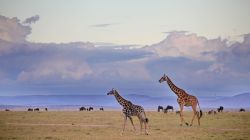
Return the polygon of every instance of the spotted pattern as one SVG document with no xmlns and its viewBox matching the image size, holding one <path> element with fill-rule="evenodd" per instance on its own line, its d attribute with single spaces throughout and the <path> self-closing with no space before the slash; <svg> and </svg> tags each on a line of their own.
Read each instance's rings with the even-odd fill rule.
<svg viewBox="0 0 250 140">
<path fill-rule="evenodd" d="M 144 110 L 143 107 L 139 106 L 140 105 L 135 105 L 131 102 L 125 99 L 121 96 L 119 94 L 116 90 L 112 89 L 109 93 L 106 94 L 109 95 L 114 95 L 116 99 L 121 106 L 123 106 L 122 112 L 123 112 L 125 118 L 124 121 L 123 131 L 122 134 L 124 131 L 127 118 L 129 118 L 133 126 L 133 127 L 135 131 L 135 127 L 132 120 L 132 116 L 137 116 L 139 119 L 141 127 L 141 134 L 142 132 L 142 124 L 144 124 L 145 128 L 145 134 L 148 135 L 147 128 L 148 118 L 146 118 L 146 115 Z"/>
<path fill-rule="evenodd" d="M 138 106 L 140 105 L 135 105 L 130 101 L 127 100 L 120 96 L 118 92 L 115 89 L 114 93 L 115 92 L 114 96 L 115 96 L 118 102 L 121 106 L 123 106 L 122 112 L 123 112 L 126 117 L 137 116 L 141 119 L 145 121 L 146 117 L 145 112 L 143 108 L 144 107 Z"/>
<path fill-rule="evenodd" d="M 183 106 L 192 106 L 192 107 L 194 114 L 193 118 L 191 122 L 191 126 L 193 122 L 193 119 L 197 116 L 199 126 L 200 124 L 200 119 L 202 115 L 202 113 L 201 109 L 200 109 L 200 113 L 199 116 L 196 110 L 197 105 L 200 107 L 199 104 L 198 100 L 195 96 L 191 95 L 190 95 L 187 93 L 182 89 L 178 87 L 173 83 L 169 77 L 164 74 L 164 75 L 159 81 L 161 84 L 164 81 L 166 81 L 171 90 L 176 94 L 178 98 L 177 97 L 177 101 L 180 107 L 180 112 L 181 122 L 181 126 L 184 120 L 182 110 L 183 112 Z M 188 124 L 187 122 L 186 124 Z"/>
</svg>

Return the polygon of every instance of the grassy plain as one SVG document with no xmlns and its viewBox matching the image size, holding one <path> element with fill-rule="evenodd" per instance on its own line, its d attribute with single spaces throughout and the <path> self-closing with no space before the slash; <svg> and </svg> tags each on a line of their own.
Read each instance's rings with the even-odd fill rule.
<svg viewBox="0 0 250 140">
<path fill-rule="evenodd" d="M 125 139 L 130 140 L 134 139 L 138 140 L 142 140 L 146 139 L 151 140 L 176 140 L 199 139 L 206 140 L 215 139 L 222 140 L 220 139 L 233 140 L 250 139 L 250 112 L 226 112 L 215 115 L 204 115 L 201 120 L 201 127 L 197 126 L 197 120 L 192 127 L 183 126 L 179 126 L 180 121 L 179 116 L 174 113 L 169 113 L 167 114 L 155 112 L 146 112 L 147 116 L 149 119 L 149 131 L 150 135 L 139 135 L 139 122 L 137 118 L 133 117 L 134 122 L 137 129 L 136 133 L 133 132 L 132 126 L 129 120 L 127 122 L 127 126 L 124 134 L 122 137 L 120 134 L 123 122 L 123 118 L 121 112 L 117 111 L 103 111 L 105 112 L 97 111 L 90 112 L 82 111 L 84 112 L 62 111 L 34 112 L 8 111 L 10 112 L 0 111 L 0 139 L 18 139 L 33 140 L 37 139 L 58 140 L 83 140 L 92 139 L 109 140 L 113 139 L 116 140 Z M 185 119 L 190 122 L 192 113 L 190 112 L 184 112 Z"/>
</svg>

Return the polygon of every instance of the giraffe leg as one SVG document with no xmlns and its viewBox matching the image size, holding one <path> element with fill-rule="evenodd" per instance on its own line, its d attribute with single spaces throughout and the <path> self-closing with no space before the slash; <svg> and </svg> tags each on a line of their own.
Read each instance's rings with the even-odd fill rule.
<svg viewBox="0 0 250 140">
<path fill-rule="evenodd" d="M 133 128 L 136 133 L 136 128 L 135 127 L 131 116 L 129 116 L 129 118 L 133 127 Z"/>
<path fill-rule="evenodd" d="M 181 127 L 184 121 L 187 126 L 188 126 L 188 123 L 184 120 L 183 113 L 183 109 L 184 105 L 182 104 L 180 104 L 180 112 L 181 124 L 180 125 Z"/>
<path fill-rule="evenodd" d="M 123 135 L 125 128 L 127 120 L 127 116 L 124 114 L 124 122 L 123 129 L 121 135 Z"/>
<path fill-rule="evenodd" d="M 181 121 L 180 125 L 181 127 L 183 123 L 182 116 L 183 118 L 182 113 L 183 106 L 180 105 L 180 121 Z"/>
<path fill-rule="evenodd" d="M 147 128 L 147 123 L 148 122 L 144 121 L 145 131 L 145 135 L 148 135 Z"/>
<path fill-rule="evenodd" d="M 198 124 L 200 127 L 200 116 L 198 115 L 201 115 L 200 112 L 197 112 L 196 114 L 197 116 Z"/>
<path fill-rule="evenodd" d="M 141 118 L 139 118 L 140 126 L 140 134 L 142 134 L 142 122 Z"/>
<path fill-rule="evenodd" d="M 190 126 L 192 126 L 194 118 L 197 116 L 198 120 L 199 119 L 197 115 L 196 106 L 197 105 L 192 105 L 193 113 L 194 113 L 193 116 Z"/>
<path fill-rule="evenodd" d="M 200 121 L 199 112 L 195 113 L 197 114 L 198 125 L 200 126 Z"/>
</svg>

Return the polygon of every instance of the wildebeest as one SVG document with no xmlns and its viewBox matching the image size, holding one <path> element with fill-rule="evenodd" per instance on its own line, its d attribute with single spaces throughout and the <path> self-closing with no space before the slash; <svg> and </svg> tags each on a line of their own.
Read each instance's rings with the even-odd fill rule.
<svg viewBox="0 0 250 140">
<path fill-rule="evenodd" d="M 224 108 L 223 106 L 219 106 L 221 107 L 217 108 L 218 113 L 219 112 L 223 112 Z"/>
<path fill-rule="evenodd" d="M 208 110 L 208 115 L 214 114 L 215 116 L 216 112 L 217 111 L 211 110 L 209 112 Z"/>
<path fill-rule="evenodd" d="M 210 110 L 208 111 L 208 115 L 210 115 L 214 112 L 211 110 Z"/>
<path fill-rule="evenodd" d="M 169 110 L 173 110 L 171 111 L 175 110 L 172 108 L 174 107 L 169 105 L 164 109 L 164 113 L 167 113 L 168 111 Z"/>
<path fill-rule="evenodd" d="M 9 109 L 5 109 L 5 111 L 11 111 Z"/>
<path fill-rule="evenodd" d="M 33 109 L 32 108 L 28 108 L 27 112 L 28 111 L 33 111 Z"/>
<path fill-rule="evenodd" d="M 85 111 L 87 109 L 85 107 L 81 107 L 80 106 L 79 111 Z"/>
<path fill-rule="evenodd" d="M 245 112 L 245 109 L 244 108 L 240 108 L 239 112 Z"/>
<path fill-rule="evenodd" d="M 162 112 L 164 108 L 162 106 L 158 106 L 158 111 L 159 113 L 162 109 Z"/>
<path fill-rule="evenodd" d="M 93 107 L 89 107 L 88 109 L 87 107 L 87 111 L 89 111 L 93 110 Z"/>
<path fill-rule="evenodd" d="M 181 113 L 180 112 L 180 111 L 176 111 L 176 115 Z"/>
<path fill-rule="evenodd" d="M 48 108 L 45 108 L 45 111 L 48 111 Z"/>
<path fill-rule="evenodd" d="M 102 111 L 104 111 L 104 108 L 102 107 L 99 109 Z"/>
<path fill-rule="evenodd" d="M 34 111 L 39 111 L 39 108 L 35 108 Z"/>
</svg>

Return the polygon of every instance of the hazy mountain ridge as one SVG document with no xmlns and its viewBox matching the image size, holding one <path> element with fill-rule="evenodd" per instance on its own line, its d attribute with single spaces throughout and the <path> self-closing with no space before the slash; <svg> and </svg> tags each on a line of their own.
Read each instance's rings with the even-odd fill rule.
<svg viewBox="0 0 250 140">
<path fill-rule="evenodd" d="M 99 106 L 118 107 L 120 106 L 116 100 L 113 96 L 101 95 L 33 95 L 27 96 L 0 96 L 0 105 L 2 106 L 6 105 L 21 106 Z M 234 96 L 228 97 L 198 97 L 199 101 L 201 107 L 211 108 L 220 106 L 221 105 L 225 107 L 235 108 L 244 107 L 250 107 L 250 93 L 239 94 Z M 178 105 L 176 101 L 177 97 L 173 96 L 153 97 L 142 95 L 130 94 L 132 95 L 124 95 L 124 98 L 131 101 L 135 104 L 142 105 L 149 108 L 154 108 L 160 105 L 164 106 L 171 105 L 178 107 Z"/>
</svg>

